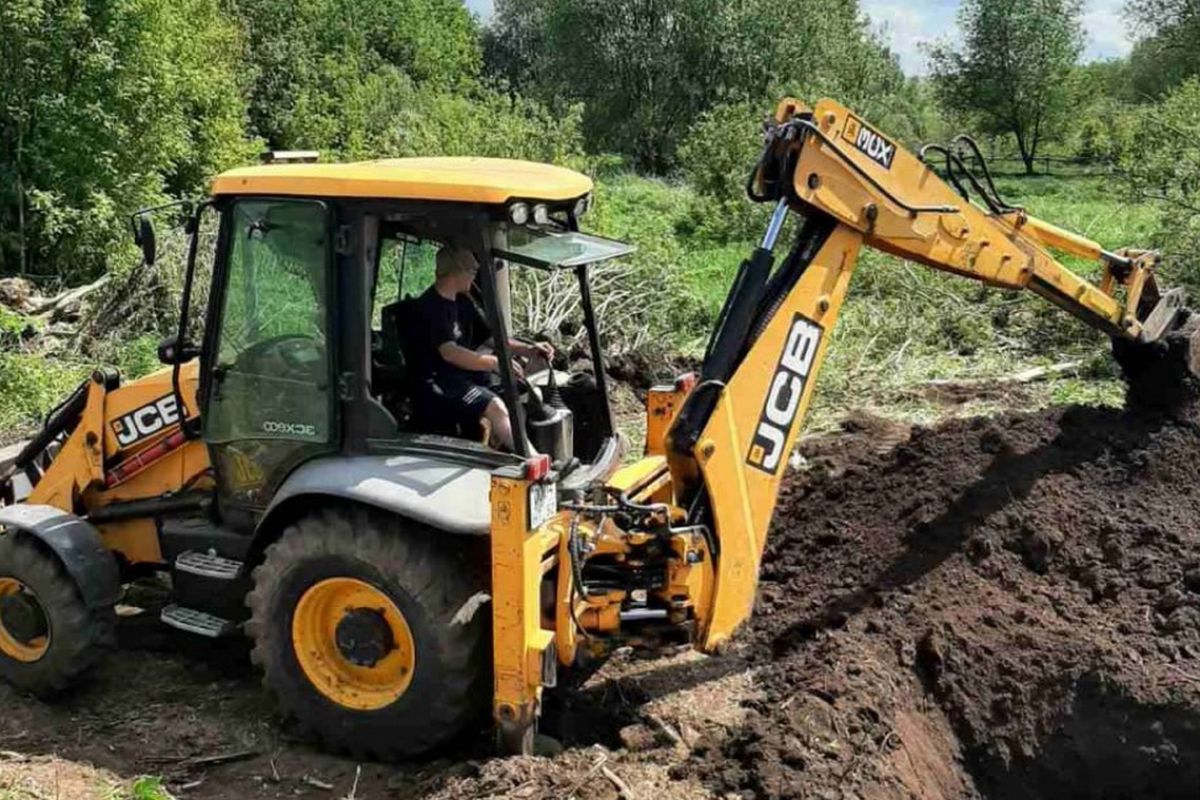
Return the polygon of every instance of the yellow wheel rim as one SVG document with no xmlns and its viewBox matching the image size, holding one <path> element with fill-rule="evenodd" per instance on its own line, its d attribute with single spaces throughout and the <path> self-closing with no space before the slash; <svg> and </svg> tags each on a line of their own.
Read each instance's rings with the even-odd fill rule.
<svg viewBox="0 0 1200 800">
<path fill-rule="evenodd" d="M 404 616 L 389 596 L 369 583 L 357 579 L 340 577 L 323 580 L 305 591 L 295 609 L 292 624 L 293 647 L 298 661 L 309 682 L 328 699 L 345 707 L 357 710 L 376 710 L 392 704 L 408 690 L 415 667 L 415 648 L 412 634 Z M 354 620 L 365 620 L 366 630 L 372 634 L 377 649 L 364 664 L 360 653 L 358 664 L 353 660 L 354 652 L 348 653 L 348 642 L 355 638 L 346 632 Z"/>
<path fill-rule="evenodd" d="M 8 630 L 0 618 L 0 653 L 21 662 L 32 663 L 41 659 L 49 649 L 50 637 L 48 633 L 25 642 L 21 641 Z M 17 579 L 9 577 L 0 577 L 0 598 L 23 594 L 37 602 L 37 596 Z"/>
</svg>

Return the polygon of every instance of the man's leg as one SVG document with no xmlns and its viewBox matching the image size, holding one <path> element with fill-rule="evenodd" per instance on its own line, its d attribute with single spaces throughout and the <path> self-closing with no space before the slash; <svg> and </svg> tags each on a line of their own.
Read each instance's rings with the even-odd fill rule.
<svg viewBox="0 0 1200 800">
<path fill-rule="evenodd" d="M 493 435 L 501 446 L 511 452 L 515 451 L 515 447 L 510 417 L 503 401 L 499 398 L 493 397 L 485 409 L 483 417 L 490 423 Z"/>
</svg>

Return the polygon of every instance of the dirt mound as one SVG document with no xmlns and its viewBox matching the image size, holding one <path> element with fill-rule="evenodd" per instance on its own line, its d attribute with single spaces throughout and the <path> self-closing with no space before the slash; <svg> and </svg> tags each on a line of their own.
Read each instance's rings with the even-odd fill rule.
<svg viewBox="0 0 1200 800">
<path fill-rule="evenodd" d="M 958 797 L 1193 796 L 1200 780 L 1200 501 L 1195 460 L 1200 451 L 1200 431 L 1189 423 L 1104 409 L 1072 409 L 953 422 L 936 429 L 915 429 L 907 441 L 881 454 L 851 443 L 847 460 L 824 454 L 787 486 L 764 564 L 758 614 L 747 635 L 763 695 L 741 731 L 708 747 L 679 771 L 707 774 L 710 788 L 768 798 L 845 793 Z"/>
</svg>

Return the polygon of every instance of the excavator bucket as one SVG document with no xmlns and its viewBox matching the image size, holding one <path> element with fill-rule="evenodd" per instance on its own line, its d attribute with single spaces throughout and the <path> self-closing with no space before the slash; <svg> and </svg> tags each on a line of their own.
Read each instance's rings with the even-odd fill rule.
<svg viewBox="0 0 1200 800">
<path fill-rule="evenodd" d="M 1113 356 L 1120 366 L 1127 385 L 1127 399 L 1131 407 L 1145 408 L 1176 413 L 1187 413 L 1195 409 L 1200 399 L 1200 315 L 1181 306 L 1172 325 L 1157 338 L 1149 341 L 1113 337 Z"/>
</svg>

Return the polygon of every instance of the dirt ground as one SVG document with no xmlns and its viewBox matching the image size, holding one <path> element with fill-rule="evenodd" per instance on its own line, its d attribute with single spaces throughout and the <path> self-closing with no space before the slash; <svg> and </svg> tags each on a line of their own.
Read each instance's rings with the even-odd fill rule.
<svg viewBox="0 0 1200 800">
<path fill-rule="evenodd" d="M 764 563 L 756 616 L 723 656 L 710 658 L 682 651 L 650 660 L 624 651 L 580 690 L 552 700 L 545 726 L 566 748 L 552 758 L 492 759 L 483 728 L 432 759 L 408 765 L 359 764 L 316 751 L 275 717 L 238 642 L 215 647 L 159 627 L 151 591 L 136 598 L 149 612 L 121 619 L 122 650 L 104 666 L 93 685 L 51 706 L 0 689 L 0 752 L 95 766 L 112 781 L 159 774 L 178 798 L 635 798 L 945 798 L 1196 797 L 1200 778 L 1200 487 L 1196 481 L 1200 426 L 1187 420 L 1101 408 L 1070 407 L 910 429 L 861 415 L 847 421 L 844 432 L 805 441 L 802 466 L 786 482 Z"/>
</svg>

